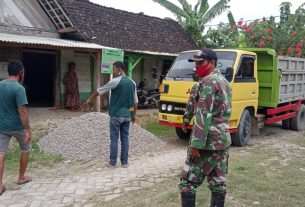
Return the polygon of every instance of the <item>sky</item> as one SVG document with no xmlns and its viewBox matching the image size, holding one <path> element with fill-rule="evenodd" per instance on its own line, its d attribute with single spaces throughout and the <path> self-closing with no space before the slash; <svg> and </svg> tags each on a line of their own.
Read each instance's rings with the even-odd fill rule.
<svg viewBox="0 0 305 207">
<path fill-rule="evenodd" d="M 286 1 L 291 2 L 292 6 L 291 12 L 293 13 L 305 0 L 231 0 L 229 4 L 230 8 L 229 10 L 233 13 L 236 22 L 242 18 L 245 20 L 252 20 L 264 17 L 275 16 L 279 16 L 280 12 L 279 5 L 280 7 L 281 2 Z M 174 15 L 172 13 L 151 0 L 89 0 L 92 2 L 105 6 L 136 13 L 144 12 L 145 15 L 160 17 L 160 18 L 169 17 L 174 19 Z M 225 12 L 217 17 L 211 22 L 207 25 L 216 25 L 220 22 L 228 23 L 227 16 L 226 17 L 227 12 Z M 186 0 L 193 6 L 197 3 L 198 0 Z M 210 8 L 219 0 L 209 0 Z M 177 5 L 180 5 L 177 0 L 168 0 Z"/>
</svg>

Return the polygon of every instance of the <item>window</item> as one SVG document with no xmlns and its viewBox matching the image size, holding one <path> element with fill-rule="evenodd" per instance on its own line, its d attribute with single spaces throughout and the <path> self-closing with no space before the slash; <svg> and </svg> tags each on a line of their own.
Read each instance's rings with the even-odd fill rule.
<svg viewBox="0 0 305 207">
<path fill-rule="evenodd" d="M 255 58 L 252 56 L 243 56 L 240 62 L 238 71 L 235 76 L 234 82 L 254 82 L 256 81 L 254 77 L 254 62 Z"/>
</svg>

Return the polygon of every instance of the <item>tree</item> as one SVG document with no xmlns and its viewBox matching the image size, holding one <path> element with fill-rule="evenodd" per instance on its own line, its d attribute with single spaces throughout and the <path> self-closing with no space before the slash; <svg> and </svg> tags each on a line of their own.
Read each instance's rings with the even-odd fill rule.
<svg viewBox="0 0 305 207">
<path fill-rule="evenodd" d="M 232 30 L 231 27 L 228 26 L 228 24 L 220 23 L 217 27 L 217 29 L 213 29 L 209 28 L 205 36 L 204 37 L 205 41 L 205 45 L 203 46 L 210 48 L 233 48 L 238 47 L 238 33 L 235 32 L 238 30 Z"/>
<path fill-rule="evenodd" d="M 209 7 L 208 0 L 198 0 L 194 7 L 185 0 L 178 0 L 180 4 L 180 7 L 174 4 L 168 0 L 152 0 L 159 4 L 167 9 L 175 15 L 176 19 L 179 23 L 186 31 L 195 41 L 198 46 L 200 47 L 204 46 L 205 42 L 203 36 L 204 29 L 206 24 L 230 7 L 227 5 L 230 0 L 220 0 L 211 8 Z"/>
<path fill-rule="evenodd" d="M 239 28 L 241 32 L 245 37 L 247 47 L 266 47 L 275 49 L 279 55 L 283 55 L 299 57 L 304 57 L 305 55 L 304 45 L 305 41 L 305 11 L 304 13 L 305 2 L 296 10 L 294 14 L 291 14 L 290 11 L 291 4 L 288 2 L 283 2 L 280 6 L 280 22 L 276 23 L 272 17 L 268 20 L 264 19 L 261 21 L 255 21 L 249 24 L 246 30 L 242 30 Z"/>
<path fill-rule="evenodd" d="M 238 39 L 240 35 L 237 29 L 232 29 L 230 25 L 235 25 L 235 21 L 233 16 L 231 12 L 230 11 L 227 15 L 230 24 L 221 23 L 219 24 L 218 25 L 216 29 L 209 28 L 205 36 L 204 35 L 205 43 L 205 47 L 214 48 L 234 48 L 238 47 L 239 44 Z"/>
</svg>

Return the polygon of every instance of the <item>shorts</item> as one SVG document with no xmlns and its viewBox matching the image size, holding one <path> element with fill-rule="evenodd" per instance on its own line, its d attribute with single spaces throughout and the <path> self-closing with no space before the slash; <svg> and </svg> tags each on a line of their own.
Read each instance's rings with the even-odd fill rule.
<svg viewBox="0 0 305 207">
<path fill-rule="evenodd" d="M 22 152 L 27 152 L 31 150 L 31 144 L 26 144 L 25 141 L 25 130 L 21 130 L 21 131 L 1 132 L 0 133 L 0 154 L 7 154 L 8 152 L 9 145 L 12 137 L 15 137 L 19 144 L 20 148 Z"/>
</svg>

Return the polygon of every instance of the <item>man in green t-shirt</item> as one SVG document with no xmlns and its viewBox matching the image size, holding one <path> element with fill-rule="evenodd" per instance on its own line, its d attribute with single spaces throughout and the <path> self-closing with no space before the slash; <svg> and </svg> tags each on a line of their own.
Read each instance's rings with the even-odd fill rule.
<svg viewBox="0 0 305 207">
<path fill-rule="evenodd" d="M 111 80 L 106 84 L 96 90 L 86 102 L 86 106 L 90 104 L 94 98 L 107 92 L 111 90 L 110 105 L 109 104 L 110 126 L 110 153 L 108 167 L 113 168 L 115 167 L 117 162 L 118 146 L 118 142 L 119 136 L 121 141 L 121 155 L 120 159 L 123 169 L 128 167 L 129 136 L 129 130 L 130 122 L 134 123 L 138 100 L 137 96 L 136 85 L 133 80 L 126 76 L 128 70 L 124 67 L 124 63 L 120 61 L 113 62 L 113 74 L 115 78 Z"/>
<path fill-rule="evenodd" d="M 27 99 L 25 92 L 25 88 L 19 83 L 22 83 L 24 79 L 24 75 L 25 71 L 22 63 L 18 60 L 14 60 L 9 62 L 8 66 L 8 70 L 9 78 L 5 80 L 0 81 L 0 195 L 2 195 L 5 190 L 5 187 L 3 183 L 4 161 L 5 155 L 7 154 L 10 141 L 12 137 L 16 138 L 19 144 L 21 150 L 19 175 L 18 179 L 17 184 L 24 184 L 32 180 L 32 178 L 24 175 L 28 164 L 29 159 L 29 155 L 31 147 L 31 133 L 27 111 L 25 105 L 28 104 Z"/>
</svg>

